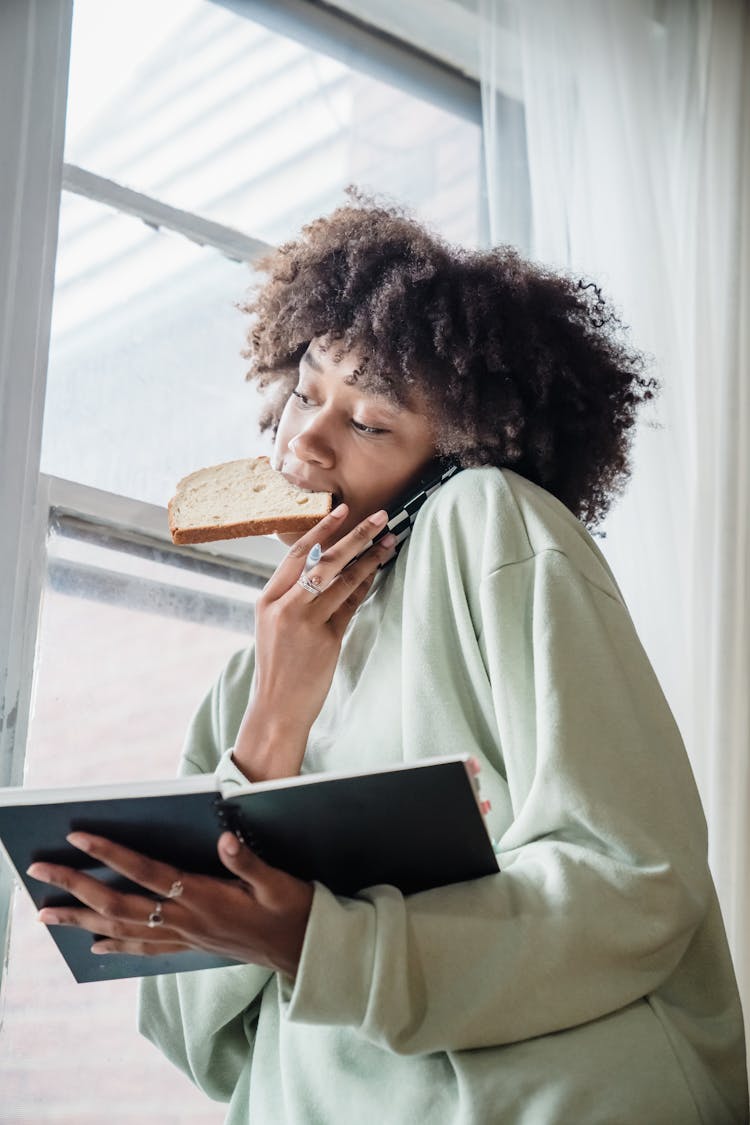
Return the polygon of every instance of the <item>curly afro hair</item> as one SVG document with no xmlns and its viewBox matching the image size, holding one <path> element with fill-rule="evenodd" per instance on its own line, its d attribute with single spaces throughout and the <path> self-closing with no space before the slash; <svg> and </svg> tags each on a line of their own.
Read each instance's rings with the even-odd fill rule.
<svg viewBox="0 0 750 1125">
<path fill-rule="evenodd" d="M 240 308 L 253 317 L 244 356 L 252 361 L 247 376 L 269 392 L 261 427 L 276 429 L 283 407 L 296 383 L 298 363 L 312 338 L 327 335 L 345 350 L 356 346 L 365 357 L 359 380 L 367 388 L 408 406 L 415 389 L 427 400 L 438 437 L 438 453 L 452 455 L 464 467 L 486 465 L 510 468 L 550 491 L 590 528 L 600 522 L 630 476 L 629 449 L 637 409 L 659 389 L 655 379 L 643 377 L 645 357 L 616 338 L 624 326 L 598 287 L 523 259 L 511 245 L 480 252 L 450 246 L 399 207 L 375 204 L 350 187 L 350 202 L 304 227 L 299 238 L 286 243 L 258 264 L 267 277 Z"/>
</svg>

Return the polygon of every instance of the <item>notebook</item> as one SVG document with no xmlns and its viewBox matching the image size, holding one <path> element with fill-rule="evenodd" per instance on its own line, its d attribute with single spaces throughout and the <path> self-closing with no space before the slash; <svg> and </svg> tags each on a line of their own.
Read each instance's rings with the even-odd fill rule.
<svg viewBox="0 0 750 1125">
<path fill-rule="evenodd" d="M 73 904 L 71 895 L 27 876 L 26 869 L 34 861 L 46 861 L 82 869 L 120 890 L 152 896 L 66 842 L 66 834 L 75 830 L 89 831 L 175 866 L 181 871 L 233 878 L 218 858 L 216 843 L 222 830 L 236 831 L 265 861 L 302 879 L 320 881 L 338 895 L 353 896 L 366 887 L 390 883 L 406 895 L 499 872 L 480 804 L 478 785 L 466 754 L 386 767 L 367 772 L 307 774 L 222 790 L 213 774 L 159 781 L 47 790 L 0 788 L 0 843 L 37 907 Z M 127 954 L 92 955 L 93 934 L 66 926 L 47 927 L 77 982 L 196 970 L 234 964 L 232 959 L 198 951 L 139 957 Z"/>
</svg>

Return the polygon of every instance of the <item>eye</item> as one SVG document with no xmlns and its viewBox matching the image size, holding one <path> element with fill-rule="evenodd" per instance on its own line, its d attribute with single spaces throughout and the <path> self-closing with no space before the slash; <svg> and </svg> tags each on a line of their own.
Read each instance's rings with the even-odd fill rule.
<svg viewBox="0 0 750 1125">
<path fill-rule="evenodd" d="M 361 424 L 352 419 L 352 424 L 356 430 L 367 435 L 377 435 L 384 434 L 388 432 L 386 429 L 368 426 Z"/>
<path fill-rule="evenodd" d="M 366 436 L 377 436 L 391 432 L 384 428 L 368 426 L 353 419 L 350 422 L 357 432 L 361 433 Z M 311 397 L 298 389 L 294 389 L 291 393 L 297 401 L 298 407 L 302 409 L 309 409 L 316 408 L 318 405 Z"/>
<path fill-rule="evenodd" d="M 310 406 L 314 405 L 309 397 L 298 390 L 294 389 L 291 394 L 296 397 L 301 406 Z"/>
</svg>

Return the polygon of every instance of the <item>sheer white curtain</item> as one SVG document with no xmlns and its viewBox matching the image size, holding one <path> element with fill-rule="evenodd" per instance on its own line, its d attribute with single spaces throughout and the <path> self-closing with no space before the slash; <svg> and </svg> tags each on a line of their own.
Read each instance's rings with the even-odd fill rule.
<svg viewBox="0 0 750 1125">
<path fill-rule="evenodd" d="M 605 549 L 687 743 L 709 823 L 711 859 L 746 1008 L 750 1010 L 750 895 L 744 866 L 750 850 L 750 530 L 750 6 L 737 0 L 478 0 L 481 74 L 493 241 L 501 241 L 514 190 L 507 139 L 503 132 L 503 108 L 510 70 L 506 56 L 509 27 L 517 37 L 531 197 L 531 257 L 596 281 L 616 303 L 633 344 L 649 353 L 664 390 L 633 445 L 634 477 L 607 522 Z"/>
</svg>

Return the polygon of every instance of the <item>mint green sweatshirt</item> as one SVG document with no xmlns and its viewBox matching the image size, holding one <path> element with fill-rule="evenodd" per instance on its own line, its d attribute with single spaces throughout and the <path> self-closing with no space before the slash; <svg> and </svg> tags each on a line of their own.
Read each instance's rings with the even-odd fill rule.
<svg viewBox="0 0 750 1125">
<path fill-rule="evenodd" d="M 477 756 L 501 873 L 405 898 L 391 886 L 368 888 L 354 898 L 338 898 L 318 884 L 295 981 L 251 965 L 144 979 L 141 992 L 140 1029 L 212 1098 L 229 1102 L 227 1123 L 260 1125 L 428 1125 L 723 1125 L 747 1120 L 747 1088 L 741 1009 L 717 900 L 708 868 L 705 820 L 680 735 L 605 559 L 580 523 L 554 497 L 510 471 L 464 470 L 426 502 L 406 547 L 378 580 L 347 631 L 333 685 L 311 733 L 302 771 L 355 769 L 464 751 Z M 244 782 L 230 755 L 254 675 L 252 649 L 232 658 L 189 728 L 182 771 L 217 771 L 225 782 Z"/>
</svg>

